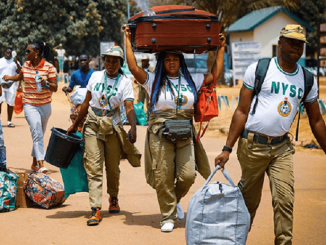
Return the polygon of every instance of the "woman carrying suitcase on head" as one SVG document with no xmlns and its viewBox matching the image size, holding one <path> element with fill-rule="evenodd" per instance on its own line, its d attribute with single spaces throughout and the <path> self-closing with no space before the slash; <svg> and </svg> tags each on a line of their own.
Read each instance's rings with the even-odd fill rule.
<svg viewBox="0 0 326 245">
<path fill-rule="evenodd" d="M 210 169 L 206 154 L 200 142 L 195 142 L 192 136 L 179 140 L 169 139 L 164 134 L 161 129 L 168 121 L 174 123 L 181 120 L 188 119 L 192 119 L 194 112 L 194 103 L 196 102 L 197 94 L 203 83 L 205 76 L 204 74 L 190 74 L 186 66 L 182 53 L 178 52 L 159 52 L 155 73 L 145 72 L 142 68 L 138 67 L 136 61 L 132 48 L 130 31 L 127 26 L 125 30 L 126 38 L 126 50 L 128 66 L 135 78 L 147 91 L 150 96 L 150 115 L 149 126 L 147 132 L 145 150 L 145 168 L 147 183 L 151 185 L 156 191 L 159 204 L 162 216 L 161 223 L 161 232 L 172 232 L 176 219 L 184 219 L 184 214 L 182 208 L 179 203 L 182 197 L 186 195 L 194 181 L 196 176 L 195 172 L 196 166 L 201 175 L 206 178 L 210 175 Z M 220 33 L 221 45 L 217 53 L 217 57 L 212 70 L 212 74 L 207 75 L 205 82 L 207 85 L 213 82 L 213 77 L 218 78 L 222 73 L 223 69 L 225 37 Z"/>
<path fill-rule="evenodd" d="M 67 132 L 68 133 L 77 131 L 78 126 L 84 117 L 87 115 L 83 130 L 84 144 L 85 150 L 84 154 L 85 166 L 88 178 L 89 190 L 89 199 L 92 211 L 91 215 L 87 221 L 87 225 L 98 225 L 101 220 L 100 212 L 102 203 L 103 160 L 105 164 L 107 179 L 107 191 L 109 195 L 109 213 L 119 213 L 120 209 L 118 199 L 120 172 L 119 166 L 121 153 L 125 153 L 128 157 L 128 160 L 133 167 L 140 167 L 140 153 L 132 143 L 136 143 L 136 119 L 133 107 L 133 101 L 134 97 L 133 92 L 132 83 L 123 73 L 121 69 L 124 57 L 122 49 L 118 46 L 109 49 L 102 55 L 104 62 L 105 69 L 101 71 L 95 72 L 92 75 L 87 86 L 87 92 L 85 100 L 81 106 L 79 114 L 74 122 Z M 127 117 L 131 126 L 128 134 L 124 131 L 119 108 L 122 103 L 125 103 Z"/>
</svg>

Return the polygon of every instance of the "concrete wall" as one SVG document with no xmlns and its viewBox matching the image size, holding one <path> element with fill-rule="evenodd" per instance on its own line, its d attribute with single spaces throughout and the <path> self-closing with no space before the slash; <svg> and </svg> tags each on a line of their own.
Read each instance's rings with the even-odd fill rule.
<svg viewBox="0 0 326 245">
<path fill-rule="evenodd" d="M 230 33 L 230 46 L 231 44 L 231 43 L 236 42 L 252 42 L 254 41 L 253 34 L 254 32 L 252 31 L 250 32 L 244 32 Z"/>
<path fill-rule="evenodd" d="M 285 25 L 290 24 L 300 24 L 294 20 L 284 13 L 280 12 L 271 18 L 254 29 L 253 36 L 253 40 L 256 42 L 261 42 L 262 47 L 262 51 L 261 53 L 262 57 L 272 57 L 272 46 L 278 44 L 279 36 L 279 34 L 281 30 Z M 305 48 L 303 53 L 302 58 L 305 58 Z M 304 27 L 304 29 L 304 34 L 306 31 Z"/>
</svg>

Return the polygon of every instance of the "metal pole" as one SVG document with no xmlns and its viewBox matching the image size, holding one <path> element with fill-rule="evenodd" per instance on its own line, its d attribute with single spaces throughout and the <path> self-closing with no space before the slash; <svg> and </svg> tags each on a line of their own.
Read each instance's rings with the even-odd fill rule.
<svg viewBox="0 0 326 245">
<path fill-rule="evenodd" d="M 318 26 L 317 33 L 318 44 L 317 53 L 317 79 L 318 91 L 320 91 L 319 88 L 319 77 L 320 61 L 320 30 L 321 26 L 320 25 L 320 21 L 317 26 Z M 321 93 L 318 93 L 318 100 L 319 98 L 319 94 Z"/>
<path fill-rule="evenodd" d="M 126 41 L 125 34 L 123 34 L 124 36 L 124 62 L 126 62 Z M 127 15 L 129 21 L 130 15 L 130 9 L 129 0 L 127 0 Z"/>
<path fill-rule="evenodd" d="M 129 20 L 130 16 L 130 11 L 129 0 L 127 0 L 127 4 L 128 14 L 127 18 L 128 17 Z"/>
</svg>

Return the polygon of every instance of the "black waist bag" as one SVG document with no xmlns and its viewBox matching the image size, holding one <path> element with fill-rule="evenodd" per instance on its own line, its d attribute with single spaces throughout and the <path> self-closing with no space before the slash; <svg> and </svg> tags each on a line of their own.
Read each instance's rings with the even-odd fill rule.
<svg viewBox="0 0 326 245">
<path fill-rule="evenodd" d="M 173 142 L 179 140 L 185 140 L 190 138 L 192 134 L 192 125 L 190 120 L 166 120 L 163 124 L 161 129 L 163 134 L 166 138 L 167 139 Z"/>
</svg>

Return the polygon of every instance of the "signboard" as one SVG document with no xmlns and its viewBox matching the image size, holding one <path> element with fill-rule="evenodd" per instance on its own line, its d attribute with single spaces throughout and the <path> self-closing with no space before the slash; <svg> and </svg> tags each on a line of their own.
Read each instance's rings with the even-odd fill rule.
<svg viewBox="0 0 326 245">
<path fill-rule="evenodd" d="M 320 39 L 320 44 L 326 44 L 326 36 L 321 36 Z"/>
<path fill-rule="evenodd" d="M 324 47 L 322 48 L 320 48 L 320 55 L 322 56 L 326 56 L 326 48 Z"/>
<path fill-rule="evenodd" d="M 234 83 L 233 83 L 235 86 L 235 79 L 243 79 L 246 70 L 249 65 L 253 63 L 258 61 L 261 57 L 261 43 L 259 42 L 234 42 L 231 47 L 232 49 L 232 59 L 234 78 Z"/>
<path fill-rule="evenodd" d="M 325 67 L 326 69 L 326 59 L 322 60 L 320 60 L 320 67 Z"/>
<path fill-rule="evenodd" d="M 113 42 L 100 42 L 100 55 L 105 52 L 108 48 L 113 47 L 115 43 Z"/>
<path fill-rule="evenodd" d="M 320 24 L 320 32 L 326 32 L 326 23 L 322 23 L 324 24 Z"/>
</svg>

